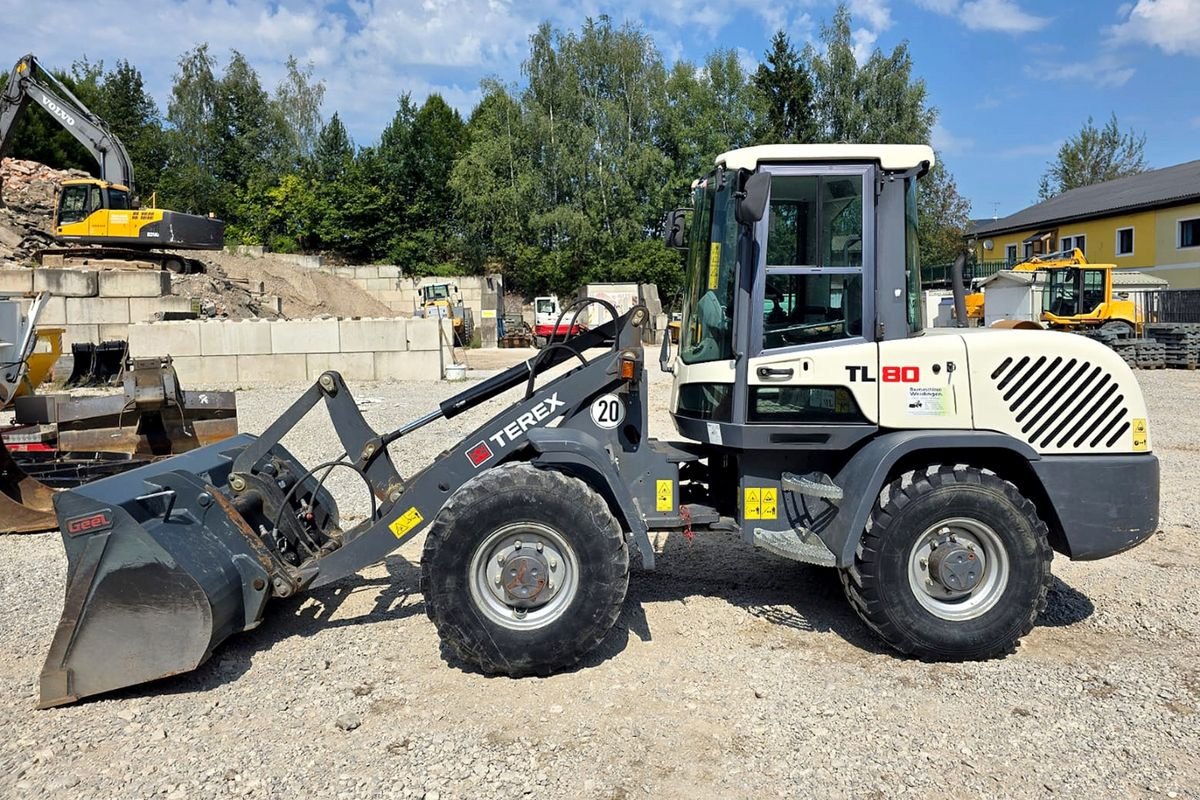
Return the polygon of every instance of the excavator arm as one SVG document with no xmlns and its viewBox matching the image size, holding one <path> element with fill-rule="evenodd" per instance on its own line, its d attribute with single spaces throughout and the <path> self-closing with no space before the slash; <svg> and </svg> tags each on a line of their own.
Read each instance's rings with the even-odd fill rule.
<svg viewBox="0 0 1200 800">
<path fill-rule="evenodd" d="M 53 119 L 61 125 L 95 157 L 100 167 L 100 176 L 103 180 L 123 185 L 133 192 L 133 169 L 128 153 L 116 134 L 61 82 L 39 64 L 35 56 L 29 54 L 22 57 L 15 65 L 0 96 L 0 157 L 6 155 L 11 143 L 11 135 L 30 104 L 35 102 L 41 105 Z"/>
</svg>

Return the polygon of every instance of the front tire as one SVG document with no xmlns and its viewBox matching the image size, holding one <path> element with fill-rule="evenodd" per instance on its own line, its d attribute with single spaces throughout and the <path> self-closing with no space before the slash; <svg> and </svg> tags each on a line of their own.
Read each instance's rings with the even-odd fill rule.
<svg viewBox="0 0 1200 800">
<path fill-rule="evenodd" d="M 602 641 L 619 616 L 628 586 L 629 558 L 625 539 L 605 500 L 579 479 L 526 464 L 508 464 L 489 470 L 460 487 L 436 518 L 423 546 L 421 585 L 428 614 L 448 650 L 485 673 L 517 677 L 532 674 L 547 674 L 573 665 Z"/>
<path fill-rule="evenodd" d="M 895 480 L 882 493 L 858 547 L 853 567 L 842 571 L 842 584 L 855 611 L 884 641 L 901 652 L 927 660 L 954 661 L 991 659 L 1012 652 L 1020 638 L 1028 633 L 1046 604 L 1052 555 L 1045 523 L 1037 516 L 1036 508 L 1010 482 L 975 468 L 939 466 L 915 472 L 910 482 Z"/>
</svg>

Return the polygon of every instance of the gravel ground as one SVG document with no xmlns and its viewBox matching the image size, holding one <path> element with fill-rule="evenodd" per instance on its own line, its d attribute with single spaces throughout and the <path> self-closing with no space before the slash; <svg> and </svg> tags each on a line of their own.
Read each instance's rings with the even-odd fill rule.
<svg viewBox="0 0 1200 800">
<path fill-rule="evenodd" d="M 1151 408 L 1152 436 L 1163 467 L 1163 531 L 1129 554 L 1093 564 L 1057 560 L 1048 612 L 1013 657 L 988 663 L 924 664 L 885 652 L 847 608 L 834 573 L 758 554 L 726 533 L 664 538 L 658 572 L 634 572 L 625 611 L 609 639 L 578 670 L 544 679 L 485 678 L 444 661 L 417 588 L 420 541 L 411 542 L 378 566 L 304 601 L 275 602 L 262 629 L 233 637 L 197 672 L 60 709 L 35 712 L 37 677 L 59 613 L 66 564 L 57 534 L 0 538 L 0 726 L 0 797 L 174 798 L 249 796 L 449 798 L 540 796 L 594 798 L 806 797 L 983 796 L 1048 797 L 1200 797 L 1200 645 L 1195 475 L 1200 429 L 1192 404 L 1200 393 L 1200 372 L 1158 371 L 1141 374 Z M 453 386 L 431 383 L 361 386 L 356 393 L 373 425 L 389 428 L 431 409 Z M 401 470 L 410 473 L 469 431 L 469 421 L 455 420 L 415 432 L 397 452 Z M 258 432 L 278 413 L 288 388 L 239 394 L 244 429 Z M 333 454 L 327 425 L 306 425 L 290 446 L 305 463 Z M 671 437 L 665 376 L 654 373 L 652 432 Z M 365 513 L 366 499 L 350 480 L 336 483 L 349 513 Z"/>
</svg>

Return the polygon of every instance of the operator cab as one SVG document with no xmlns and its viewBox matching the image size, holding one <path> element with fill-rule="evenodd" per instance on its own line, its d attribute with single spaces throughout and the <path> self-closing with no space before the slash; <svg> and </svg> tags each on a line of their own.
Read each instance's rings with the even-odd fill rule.
<svg viewBox="0 0 1200 800">
<path fill-rule="evenodd" d="M 128 188 L 124 186 L 97 179 L 80 179 L 63 182 L 58 204 L 56 226 L 60 226 L 82 222 L 97 211 L 111 210 L 124 211 L 134 208 Z"/>
<path fill-rule="evenodd" d="M 922 145 L 767 145 L 731 151 L 719 157 L 714 170 L 694 184 L 686 247 L 687 257 L 680 344 L 674 367 L 672 413 L 680 434 L 706 443 L 746 448 L 845 447 L 878 429 L 878 393 L 872 376 L 878 371 L 880 343 L 921 334 L 923 326 L 917 241 L 917 180 L 935 164 L 932 148 Z M 684 230 L 681 212 L 670 218 L 679 235 Z M 816 426 L 810 435 L 801 428 L 806 423 Z"/>
</svg>

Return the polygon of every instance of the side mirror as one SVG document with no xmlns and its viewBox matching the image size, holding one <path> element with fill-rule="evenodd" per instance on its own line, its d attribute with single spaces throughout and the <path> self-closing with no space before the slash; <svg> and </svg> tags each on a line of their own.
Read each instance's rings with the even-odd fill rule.
<svg viewBox="0 0 1200 800">
<path fill-rule="evenodd" d="M 659 362 L 661 372 L 674 373 L 674 369 L 671 363 L 671 346 L 670 325 L 662 332 L 663 340 L 661 347 Z"/>
<path fill-rule="evenodd" d="M 686 251 L 688 247 L 687 240 L 686 209 L 677 209 L 669 212 L 664 219 L 664 240 L 667 247 L 672 249 Z"/>
<path fill-rule="evenodd" d="M 756 173 L 745 179 L 741 195 L 735 209 L 735 217 L 739 223 L 749 225 L 755 224 L 761 220 L 764 214 L 770 191 L 771 177 L 770 173 Z"/>
</svg>

